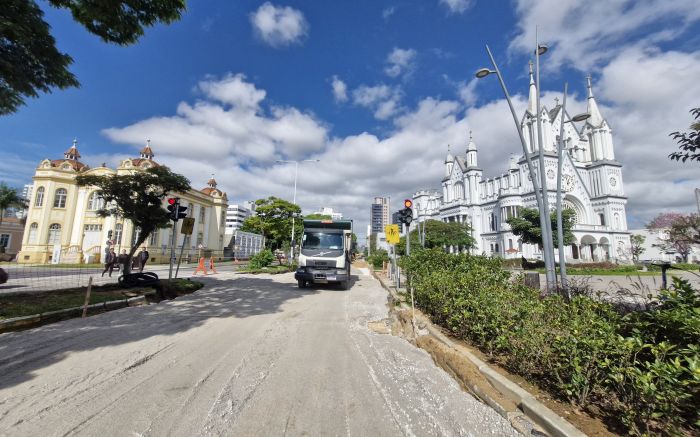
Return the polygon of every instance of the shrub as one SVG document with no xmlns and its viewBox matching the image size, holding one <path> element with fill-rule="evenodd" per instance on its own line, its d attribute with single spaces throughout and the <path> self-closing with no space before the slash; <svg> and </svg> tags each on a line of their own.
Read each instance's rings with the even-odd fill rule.
<svg viewBox="0 0 700 437">
<path fill-rule="evenodd" d="M 675 279 L 672 290 L 664 292 L 651 310 L 622 315 L 610 304 L 592 297 L 583 287 L 568 303 L 559 296 L 540 297 L 539 291 L 523 286 L 520 278 L 513 281 L 509 272 L 503 270 L 501 259 L 478 256 L 448 254 L 438 249 L 416 251 L 400 261 L 414 289 L 416 304 L 436 322 L 495 357 L 513 372 L 537 381 L 582 408 L 594 402 L 611 417 L 619 417 L 631 433 L 640 435 L 651 433 L 671 435 L 697 432 L 700 425 L 700 299 L 686 281 Z"/>
<path fill-rule="evenodd" d="M 260 269 L 268 266 L 277 259 L 270 249 L 266 249 L 254 255 L 250 258 L 249 267 L 252 269 Z"/>
<path fill-rule="evenodd" d="M 381 249 L 377 249 L 369 256 L 367 260 L 369 264 L 375 268 L 382 268 L 384 263 L 389 261 L 390 259 L 386 250 Z"/>
</svg>

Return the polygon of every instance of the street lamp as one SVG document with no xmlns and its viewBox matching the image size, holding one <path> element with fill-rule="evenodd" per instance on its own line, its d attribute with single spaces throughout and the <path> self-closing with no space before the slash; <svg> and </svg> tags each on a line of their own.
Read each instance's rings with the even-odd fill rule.
<svg viewBox="0 0 700 437">
<path fill-rule="evenodd" d="M 577 114 L 568 121 L 564 122 L 564 117 L 566 113 L 566 102 L 568 90 L 568 83 L 565 82 L 563 100 L 561 110 L 561 119 L 558 146 L 558 161 L 557 184 L 556 204 L 557 226 L 557 235 L 560 270 L 561 280 L 561 284 L 567 299 L 571 299 L 568 283 L 565 260 L 562 211 L 562 177 L 564 145 L 564 123 L 584 121 L 590 117 L 590 113 L 585 113 Z"/>
<path fill-rule="evenodd" d="M 293 204 L 296 205 L 296 194 L 297 186 L 298 170 L 298 166 L 299 162 L 320 162 L 320 160 L 317 159 L 313 160 L 304 160 L 300 161 L 296 160 L 276 160 L 277 163 L 295 163 L 294 189 L 293 194 Z M 292 215 L 292 229 L 290 247 L 290 264 L 294 258 L 295 234 L 295 217 L 296 216 Z"/>
<path fill-rule="evenodd" d="M 532 182 L 540 217 L 540 226 L 543 236 L 543 253 L 545 265 L 550 264 L 553 266 L 553 251 L 550 243 L 548 251 L 545 237 L 548 219 L 548 214 L 544 208 L 543 197 L 547 196 L 544 190 L 540 193 L 540 188 L 536 177 L 528 148 L 514 108 L 511 99 L 500 71 L 488 45 L 486 45 L 486 49 L 494 69 L 484 68 L 478 70 L 475 74 L 477 78 L 483 78 L 491 74 L 495 73 L 499 80 L 502 89 L 507 101 L 520 139 L 523 152 L 526 160 L 531 182 Z M 546 275 L 547 287 L 549 291 L 555 282 L 554 270 L 548 270 Z"/>
</svg>

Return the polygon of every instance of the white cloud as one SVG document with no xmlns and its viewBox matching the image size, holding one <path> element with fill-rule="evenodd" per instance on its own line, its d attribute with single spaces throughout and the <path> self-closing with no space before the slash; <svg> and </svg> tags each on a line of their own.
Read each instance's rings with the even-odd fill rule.
<svg viewBox="0 0 700 437">
<path fill-rule="evenodd" d="M 278 7 L 266 2 L 258 8 L 255 12 L 250 14 L 250 21 L 256 35 L 263 41 L 273 47 L 282 47 L 301 42 L 308 34 L 309 30 L 309 26 L 302 12 L 296 9 L 289 7 Z"/>
<path fill-rule="evenodd" d="M 199 82 L 198 88 L 207 96 L 217 101 L 239 107 L 257 109 L 260 102 L 265 99 L 266 91 L 256 89 L 254 85 L 246 82 L 246 78 L 244 74 L 229 75 L 220 80 L 214 80 L 210 79 Z"/>
<path fill-rule="evenodd" d="M 538 25 L 540 42 L 548 43 L 554 49 L 546 54 L 544 67 L 554 70 L 565 64 L 586 71 L 604 64 L 617 56 L 631 44 L 647 47 L 662 41 L 670 41 L 686 30 L 689 25 L 700 19 L 700 9 L 696 0 L 626 0 L 581 2 L 577 0 L 516 0 L 516 13 L 520 18 L 518 23 L 519 33 L 511 42 L 510 49 L 523 53 L 532 53 L 535 45 L 535 30 Z"/>
<path fill-rule="evenodd" d="M 463 13 L 472 6 L 472 0 L 440 0 L 440 3 L 447 7 L 450 12 L 454 14 L 459 12 L 459 14 Z"/>
<path fill-rule="evenodd" d="M 402 109 L 400 105 L 401 95 L 401 90 L 397 87 L 390 87 L 386 85 L 379 85 L 371 87 L 365 85 L 361 85 L 353 91 L 352 95 L 354 104 L 368 108 L 374 111 L 375 118 L 382 120 L 388 119 L 400 112 Z"/>
<path fill-rule="evenodd" d="M 386 61 L 387 65 L 384 71 L 389 76 L 394 78 L 400 75 L 410 75 L 413 71 L 415 67 L 416 51 L 412 49 L 408 49 L 394 48 L 389 54 Z"/>
<path fill-rule="evenodd" d="M 348 100 L 347 91 L 347 85 L 340 79 L 334 75 L 332 78 L 332 89 L 335 101 L 338 102 L 344 102 Z"/>
<path fill-rule="evenodd" d="M 458 88 L 458 94 L 460 98 L 465 105 L 470 106 L 476 103 L 477 98 L 476 87 L 478 83 L 478 79 L 473 77 L 468 83 L 460 82 Z"/>
<path fill-rule="evenodd" d="M 266 93 L 245 80 L 244 75 L 229 75 L 220 80 L 210 78 L 199 83 L 199 87 L 209 99 L 191 104 L 182 101 L 178 106 L 176 115 L 168 117 L 155 117 L 143 120 L 126 127 L 104 129 L 103 133 L 113 141 L 130 144 L 142 144 L 145 138 L 152 138 L 155 149 L 176 156 L 191 156 L 194 152 L 198 158 L 211 159 L 230 154 L 240 161 L 269 161 L 281 156 L 295 157 L 322 149 L 326 140 L 327 128 L 312 115 L 294 108 L 275 106 L 266 115 L 260 106 Z"/>
</svg>

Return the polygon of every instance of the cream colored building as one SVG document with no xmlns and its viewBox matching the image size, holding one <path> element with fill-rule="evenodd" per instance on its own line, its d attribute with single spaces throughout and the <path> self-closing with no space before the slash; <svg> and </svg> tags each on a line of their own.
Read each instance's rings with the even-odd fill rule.
<svg viewBox="0 0 700 437">
<path fill-rule="evenodd" d="M 160 165 L 153 160 L 154 154 L 149 144 L 141 150 L 139 158 L 123 159 L 116 170 L 104 166 L 90 168 L 79 160 L 81 156 L 75 142 L 64 154 L 63 159 L 41 161 L 33 178 L 32 196 L 28 211 L 21 251 L 16 259 L 21 263 L 71 263 L 100 262 L 108 246 L 108 240 L 112 241 L 118 253 L 123 249 L 130 250 L 138 235 L 138 231 L 129 220 L 113 216 L 101 217 L 96 213 L 102 206 L 103 201 L 94 187 L 79 187 L 75 181 L 77 174 L 108 175 L 122 175 Z M 226 209 L 228 205 L 227 195 L 216 187 L 216 182 L 213 178 L 208 181 L 208 186 L 200 190 L 192 189 L 185 193 L 172 194 L 180 198 L 181 206 L 188 206 L 188 217 L 196 218 L 192 236 L 187 239 L 184 252 L 186 256 L 201 247 L 213 250 L 215 254 L 223 252 Z M 172 237 L 172 228 L 163 228 L 152 234 L 142 246 L 146 246 L 150 254 L 150 262 L 168 262 Z M 179 233 L 181 221 L 177 225 L 178 229 L 176 246 L 179 252 L 185 237 Z"/>
</svg>

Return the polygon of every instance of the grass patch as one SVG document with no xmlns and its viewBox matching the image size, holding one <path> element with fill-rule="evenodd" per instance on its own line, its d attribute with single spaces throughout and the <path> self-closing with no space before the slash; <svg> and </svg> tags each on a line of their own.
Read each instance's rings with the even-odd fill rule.
<svg viewBox="0 0 700 437">
<path fill-rule="evenodd" d="M 64 309 L 82 306 L 85 300 L 86 287 L 36 293 L 14 294 L 0 297 L 0 320 L 37 314 Z M 134 296 L 153 291 L 153 288 L 121 289 L 115 284 L 108 284 L 103 286 L 94 286 L 91 291 L 90 304 L 100 303 L 115 300 L 125 299 L 129 296 Z"/>
<path fill-rule="evenodd" d="M 85 301 L 86 287 L 74 288 L 44 292 L 16 294 L 0 296 L 0 320 L 26 316 L 83 306 Z M 91 291 L 90 304 L 94 304 L 124 299 L 141 295 L 148 295 L 150 301 L 157 300 L 155 287 L 120 288 L 118 284 L 106 284 L 101 286 L 93 286 Z M 199 290 L 205 285 L 201 282 L 184 279 L 173 279 L 169 285 L 166 281 L 162 281 L 165 298 L 172 298 Z"/>
</svg>

